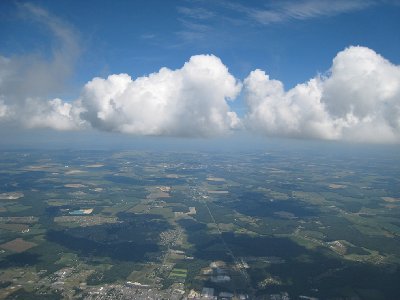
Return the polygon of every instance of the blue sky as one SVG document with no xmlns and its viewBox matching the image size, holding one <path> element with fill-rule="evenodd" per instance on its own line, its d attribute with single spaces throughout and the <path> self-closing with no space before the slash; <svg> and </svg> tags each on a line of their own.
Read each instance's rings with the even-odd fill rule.
<svg viewBox="0 0 400 300">
<path fill-rule="evenodd" d="M 359 45 L 371 48 L 396 64 L 400 64 L 400 33 L 395 29 L 400 27 L 400 3 L 380 1 L 338 1 L 344 3 L 354 2 L 354 6 L 338 11 L 328 11 L 334 1 L 325 1 L 328 10 L 325 15 L 316 11 L 301 19 L 286 16 L 280 21 L 263 24 L 253 16 L 249 16 L 245 9 L 273 10 L 280 11 L 280 5 L 273 4 L 281 1 L 149 1 L 33 1 L 36 5 L 48 10 L 74 29 L 80 40 L 82 53 L 73 79 L 80 85 L 95 76 L 105 76 L 112 73 L 128 73 L 135 77 L 154 72 L 163 66 L 178 68 L 191 56 L 197 54 L 214 54 L 221 58 L 235 76 L 242 78 L 255 68 L 265 69 L 275 78 L 282 80 L 289 87 L 309 79 L 318 72 L 323 72 L 329 69 L 332 59 L 336 53 L 351 45 Z M 17 1 L 2 1 L 1 33 L 2 39 L 0 50 L 2 54 L 10 55 L 34 50 L 45 51 L 54 43 L 54 37 L 42 26 L 19 16 Z"/>
<path fill-rule="evenodd" d="M 35 58 L 43 64 L 52 62 L 58 54 L 65 62 L 60 68 L 62 84 L 43 89 L 43 95 L 35 94 L 35 99 L 42 97 L 44 102 L 54 98 L 61 98 L 61 105 L 71 103 L 80 97 L 83 87 L 95 77 L 107 78 L 111 74 L 128 73 L 133 81 L 138 77 L 157 72 L 164 67 L 174 70 L 179 69 L 195 55 L 211 54 L 217 57 L 239 84 L 243 84 L 252 71 L 259 69 L 269 75 L 267 85 L 274 79 L 279 80 L 287 94 L 280 100 L 292 103 L 290 91 L 298 84 L 307 83 L 310 79 L 331 74 L 332 60 L 349 46 L 361 46 L 374 52 L 368 59 L 375 59 L 375 55 L 383 58 L 396 69 L 400 63 L 400 1 L 366 0 L 334 1 L 312 0 L 290 1 L 211 1 L 204 0 L 170 1 L 38 1 L 33 2 L 17 1 L 1 1 L 0 6 L 0 56 L 22 62 L 29 59 L 28 65 L 36 65 Z M 246 95 L 255 95 L 255 88 L 249 89 L 250 84 L 245 85 L 238 91 L 229 90 L 221 94 L 225 100 L 232 94 L 236 101 L 228 101 L 228 110 L 236 113 L 243 123 L 252 118 L 250 112 L 256 106 L 248 107 Z M 299 136 L 328 139 L 342 139 L 351 121 L 345 118 L 350 111 L 342 116 L 336 116 L 333 110 L 327 112 L 332 124 L 347 122 L 338 134 L 322 134 L 320 130 L 297 129 L 289 132 L 283 132 L 282 136 Z M 256 127 L 264 135 L 282 135 L 273 125 L 241 126 L 248 128 Z M 399 125 L 395 124 L 387 139 L 398 143 Z M 190 135 L 173 129 L 165 131 L 156 131 L 154 135 Z M 391 105 L 397 109 L 399 103 L 397 91 L 391 98 Z M 60 37 L 52 28 L 53 24 L 68 34 Z M 105 130 L 116 129 L 109 124 L 103 124 L 96 129 Z M 8 96 L 10 92 L 3 92 L 4 103 L 11 108 Z M 354 115 L 362 122 L 366 121 L 366 114 Z M 332 103 L 322 97 L 320 102 L 328 107 Z M 96 122 L 87 119 L 90 128 L 96 128 Z M 388 124 L 400 122 L 397 114 Z M 257 101 L 270 104 L 264 96 Z M 7 121 L 2 128 L 15 126 Z M 355 56 L 369 55 L 359 50 Z M 120 125 L 116 131 L 126 132 Z M 194 136 L 205 134 L 203 130 Z M 379 117 L 387 120 L 385 114 Z M 326 88 L 321 88 L 324 96 Z M 217 104 L 219 110 L 224 105 Z M 45 19 L 39 14 L 46 14 Z M 25 100 L 31 96 L 24 95 Z"/>
</svg>

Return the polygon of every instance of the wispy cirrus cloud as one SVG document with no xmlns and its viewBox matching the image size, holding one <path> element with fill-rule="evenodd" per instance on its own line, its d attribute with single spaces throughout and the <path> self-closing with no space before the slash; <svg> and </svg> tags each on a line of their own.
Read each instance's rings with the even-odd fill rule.
<svg viewBox="0 0 400 300">
<path fill-rule="evenodd" d="M 196 42 L 204 40 L 209 37 L 213 29 L 211 24 L 215 22 L 215 18 L 217 14 L 209 8 L 188 6 L 177 6 L 177 11 L 180 16 L 178 19 L 181 24 L 181 30 L 177 31 L 176 33 L 179 38 L 186 43 L 187 42 Z"/>
<path fill-rule="evenodd" d="M 255 9 L 248 10 L 248 14 L 261 24 L 278 23 L 293 20 L 304 20 L 316 18 L 333 16 L 353 11 L 362 10 L 375 4 L 375 1 L 361 0 L 339 0 L 335 1 L 321 0 L 305 0 L 303 1 L 285 2 L 274 3 L 270 8 L 257 10 Z"/>
<path fill-rule="evenodd" d="M 212 29 L 209 25 L 207 25 L 189 20 L 181 19 L 183 20 L 180 20 L 183 28 L 179 31 L 176 33 L 183 41 L 188 42 L 200 41 L 205 39 L 205 38 L 209 36 Z"/>
<path fill-rule="evenodd" d="M 325 0 L 274 1 L 266 1 L 260 4 L 247 3 L 242 1 L 235 1 L 221 0 L 216 2 L 207 0 L 201 1 L 188 2 L 186 6 L 179 6 L 176 8 L 179 15 L 179 20 L 181 24 L 181 30 L 177 31 L 177 36 L 185 42 L 189 42 L 209 40 L 213 37 L 216 42 L 220 41 L 222 32 L 225 40 L 228 36 L 232 36 L 230 33 L 240 27 L 258 24 L 264 25 L 279 24 L 296 21 L 302 21 L 326 17 L 332 17 L 338 15 L 362 10 L 372 6 L 382 4 L 382 1 L 376 0 L 337 0 L 333 1 Z"/>
<path fill-rule="evenodd" d="M 238 26 L 247 25 L 248 21 L 245 16 L 235 16 L 243 13 L 238 11 L 232 14 L 232 10 L 221 1 L 187 1 L 186 6 L 180 6 L 176 7 L 178 14 L 178 21 L 180 22 L 181 28 L 175 32 L 178 38 L 184 43 L 181 44 L 194 43 L 211 43 L 214 45 L 218 45 L 225 44 L 233 39 L 235 35 L 231 31 L 238 27 Z"/>
<path fill-rule="evenodd" d="M 204 8 L 198 7 L 187 7 L 179 6 L 181 7 L 177 7 L 177 11 L 181 14 L 194 19 L 202 20 L 209 19 L 215 16 L 215 12 L 212 11 Z"/>
<path fill-rule="evenodd" d="M 265 25 L 276 23 L 282 23 L 295 20 L 305 20 L 323 17 L 328 17 L 359 10 L 365 9 L 374 5 L 378 4 L 378 1 L 372 0 L 337 0 L 333 1 L 325 0 L 302 0 L 298 1 L 267 1 L 262 6 L 258 6 L 232 1 L 223 1 L 218 3 L 227 9 L 242 14 L 252 21 Z"/>
</svg>

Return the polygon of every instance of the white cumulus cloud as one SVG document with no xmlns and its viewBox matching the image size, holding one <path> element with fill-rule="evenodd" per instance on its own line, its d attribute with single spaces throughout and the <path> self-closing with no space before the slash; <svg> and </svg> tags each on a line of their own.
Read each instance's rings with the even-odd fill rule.
<svg viewBox="0 0 400 300">
<path fill-rule="evenodd" d="M 244 81 L 245 96 L 248 107 L 248 112 L 245 117 L 248 128 L 253 129 L 268 135 L 330 139 L 337 139 L 363 142 L 396 143 L 400 142 L 400 66 L 394 65 L 372 50 L 365 47 L 349 47 L 341 52 L 334 58 L 332 66 L 328 75 L 315 77 L 306 83 L 300 84 L 286 92 L 281 82 L 277 80 L 271 80 L 267 74 L 260 70 L 253 71 Z"/>
<path fill-rule="evenodd" d="M 21 120 L 24 126 L 28 128 L 51 128 L 57 130 L 77 130 L 84 127 L 84 121 L 80 120 L 79 114 L 82 112 L 78 102 L 72 103 L 63 102 L 60 98 L 46 101 L 42 101 L 37 99 L 28 99 L 26 100 L 24 109 L 29 117 Z"/>
<path fill-rule="evenodd" d="M 127 74 L 110 75 L 107 79 L 95 78 L 85 85 L 80 100 L 84 111 L 80 116 L 94 127 L 103 130 L 143 135 L 189 136 L 212 136 L 226 133 L 231 129 L 239 126 L 240 122 L 236 114 L 230 110 L 227 100 L 235 98 L 240 91 L 241 85 L 229 72 L 227 68 L 220 59 L 212 55 L 198 55 L 190 58 L 181 69 L 173 70 L 162 68 L 157 72 L 134 80 Z"/>
</svg>

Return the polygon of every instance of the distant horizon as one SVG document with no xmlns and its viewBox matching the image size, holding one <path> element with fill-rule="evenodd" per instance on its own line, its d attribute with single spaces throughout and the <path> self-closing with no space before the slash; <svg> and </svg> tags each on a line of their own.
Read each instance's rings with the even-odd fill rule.
<svg viewBox="0 0 400 300">
<path fill-rule="evenodd" d="M 267 137 L 261 138 L 257 135 L 244 135 L 239 133 L 224 137 L 195 139 L 189 138 L 153 137 L 149 136 L 139 137 L 133 137 L 128 134 L 112 134 L 95 131 L 72 133 L 67 136 L 58 136 L 51 132 L 39 132 L 35 134 L 18 135 L 18 139 L 3 139 L 0 143 L 0 151 L 33 151 L 37 152 L 56 151 L 100 151 L 113 152 L 126 151 L 180 153 L 265 153 L 272 151 L 286 155 L 297 152 L 306 154 L 310 153 L 333 154 L 341 156 L 356 155 L 388 156 L 388 158 L 400 158 L 400 154 L 398 150 L 398 144 L 354 143 L 346 141 L 328 141 L 312 139 L 298 139 L 279 137 Z M 106 134 L 106 138 L 101 137 Z"/>
</svg>

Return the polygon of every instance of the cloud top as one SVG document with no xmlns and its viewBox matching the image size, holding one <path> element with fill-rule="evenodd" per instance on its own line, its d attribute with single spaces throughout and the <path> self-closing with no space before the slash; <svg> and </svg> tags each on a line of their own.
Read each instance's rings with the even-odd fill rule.
<svg viewBox="0 0 400 300">
<path fill-rule="evenodd" d="M 140 135 L 156 135 L 194 137 L 202 137 L 219 135 L 239 126 L 239 120 L 236 114 L 230 110 L 227 100 L 236 98 L 241 88 L 240 84 L 229 72 L 227 68 L 220 59 L 212 55 L 198 55 L 190 58 L 181 69 L 173 70 L 162 68 L 158 72 L 132 80 L 130 76 L 126 74 L 112 75 L 105 79 L 101 78 L 95 78 L 86 84 L 83 90 L 81 98 L 81 104 L 84 111 L 81 115 L 84 120 L 100 130 L 115 131 Z"/>
<path fill-rule="evenodd" d="M 244 81 L 245 96 L 249 111 L 246 116 L 246 124 L 250 128 L 267 135 L 284 136 L 302 138 L 314 138 L 383 143 L 400 143 L 400 67 L 394 65 L 372 50 L 365 47 L 350 47 L 337 54 L 333 61 L 332 67 L 326 76 L 317 76 L 306 83 L 300 84 L 286 92 L 281 81 L 271 80 L 265 72 L 260 70 L 253 71 Z"/>
</svg>

